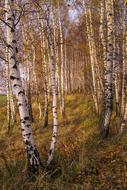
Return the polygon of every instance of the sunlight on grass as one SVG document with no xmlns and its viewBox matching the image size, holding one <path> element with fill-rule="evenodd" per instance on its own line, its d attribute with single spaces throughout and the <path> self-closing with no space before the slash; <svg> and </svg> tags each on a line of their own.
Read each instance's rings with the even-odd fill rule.
<svg viewBox="0 0 127 190">
<path fill-rule="evenodd" d="M 82 95 L 77 94 L 67 96 L 66 101 L 66 118 L 63 120 L 60 116 L 59 121 L 59 129 L 57 141 L 56 162 L 56 167 L 59 171 L 53 177 L 45 178 L 43 174 L 40 173 L 34 181 L 29 181 L 26 174 L 26 161 L 24 158 L 24 150 L 21 136 L 21 132 L 19 128 L 19 124 L 14 128 L 10 135 L 7 135 L 3 127 L 1 127 L 0 131 L 0 135 L 1 139 L 0 142 L 1 146 L 0 155 L 1 155 L 0 160 L 0 187 L 7 190 L 29 190 L 27 189 L 34 190 L 38 189 L 51 190 L 58 190 L 56 189 L 65 190 L 76 190 L 81 189 L 86 190 L 83 188 L 90 189 L 96 186 L 96 190 L 105 189 L 106 185 L 108 182 L 108 174 L 111 178 L 114 174 L 112 172 L 116 172 L 116 179 L 119 174 L 120 166 L 121 161 L 126 162 L 126 159 L 123 159 L 124 156 L 122 151 L 123 147 L 127 150 L 127 146 L 125 145 L 127 142 L 127 137 L 124 136 L 119 139 L 110 139 L 105 142 L 99 137 L 98 125 L 99 119 L 93 111 L 93 104 L 87 96 L 87 98 Z M 52 114 L 50 110 L 49 117 L 49 127 L 43 130 L 42 120 L 38 120 L 37 110 L 38 108 L 36 103 L 34 103 L 33 110 L 35 117 L 33 125 L 33 129 L 37 146 L 40 153 L 43 162 L 46 163 L 51 138 L 52 130 Z M 2 121 L 1 125 L 4 126 L 3 123 L 6 123 L 6 107 L 5 109 L 6 98 L 2 97 L 0 101 L 2 105 L 1 109 L 3 110 L 2 115 Z M 118 168 L 115 168 L 114 162 L 118 163 Z M 123 173 L 125 170 L 123 168 Z"/>
</svg>

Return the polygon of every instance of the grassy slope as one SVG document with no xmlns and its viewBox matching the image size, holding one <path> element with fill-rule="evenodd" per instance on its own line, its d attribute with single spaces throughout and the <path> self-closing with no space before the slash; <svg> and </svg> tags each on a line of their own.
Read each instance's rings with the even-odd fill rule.
<svg viewBox="0 0 127 190">
<path fill-rule="evenodd" d="M 45 179 L 43 174 L 40 174 L 35 181 L 31 181 L 26 178 L 26 161 L 24 158 L 24 150 L 20 133 L 19 124 L 13 127 L 10 135 L 5 133 L 5 125 L 6 127 L 5 118 L 6 110 L 5 105 L 6 99 L 0 96 L 0 123 L 1 127 L 0 134 L 0 189 L 3 190 L 42 190 L 91 190 L 127 190 L 127 135 L 120 137 L 113 136 L 104 141 L 99 137 L 98 122 L 97 116 L 95 115 L 92 102 L 88 98 L 78 95 L 72 95 L 67 97 L 66 104 L 66 121 L 61 119 L 60 120 L 56 160 L 56 166 L 58 170 L 52 177 L 48 177 Z M 33 105 L 35 118 L 33 126 L 34 133 L 39 151 L 44 162 L 46 161 L 51 137 L 52 126 L 51 113 L 50 114 L 50 124 L 48 129 L 42 129 L 42 122 L 38 120 L 38 112 L 36 104 Z"/>
</svg>

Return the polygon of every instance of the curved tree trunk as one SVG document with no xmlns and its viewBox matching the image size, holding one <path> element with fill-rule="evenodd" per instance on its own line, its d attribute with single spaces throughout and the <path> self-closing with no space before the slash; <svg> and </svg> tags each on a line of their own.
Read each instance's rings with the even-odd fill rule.
<svg viewBox="0 0 127 190">
<path fill-rule="evenodd" d="M 6 26 L 7 34 L 8 54 L 9 61 L 10 67 L 10 79 L 12 86 L 13 91 L 16 96 L 21 122 L 21 127 L 23 140 L 26 146 L 26 149 L 28 161 L 28 168 L 31 175 L 37 171 L 38 171 L 40 164 L 41 164 L 38 152 L 35 145 L 32 132 L 31 125 L 30 117 L 28 107 L 28 103 L 25 97 L 24 89 L 23 88 L 20 75 L 19 66 L 17 59 L 16 60 L 18 50 L 17 49 L 17 42 L 15 37 L 16 33 L 15 22 L 15 16 L 13 12 L 14 4 L 15 6 L 15 1 L 13 0 L 5 0 L 6 18 L 6 22 L 7 22 Z"/>
</svg>

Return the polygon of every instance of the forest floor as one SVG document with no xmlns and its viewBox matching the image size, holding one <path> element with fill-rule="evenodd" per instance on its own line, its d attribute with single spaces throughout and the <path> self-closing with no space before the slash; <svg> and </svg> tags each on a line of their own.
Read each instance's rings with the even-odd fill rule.
<svg viewBox="0 0 127 190">
<path fill-rule="evenodd" d="M 76 94 L 67 96 L 66 101 L 66 119 L 62 119 L 59 115 L 59 128 L 57 141 L 56 160 L 55 170 L 54 174 L 45 177 L 43 172 L 37 175 L 36 179 L 30 180 L 27 178 L 26 169 L 27 168 L 26 164 L 24 147 L 22 141 L 20 127 L 19 123 L 11 128 L 10 134 L 6 133 L 6 98 L 0 95 L 0 190 L 127 190 L 127 135 L 125 134 L 121 136 L 117 135 L 118 129 L 118 123 L 113 121 L 111 133 L 108 139 L 104 140 L 100 138 L 99 127 L 99 119 L 95 113 L 93 104 L 89 97 L 87 98 L 83 95 Z M 52 127 L 52 123 L 51 110 L 49 110 L 49 124 L 48 128 L 43 129 L 42 121 L 38 119 L 39 115 L 36 103 L 33 103 L 33 110 L 34 118 L 33 129 L 36 143 L 40 153 L 42 161 L 46 162 L 51 139 Z"/>
</svg>

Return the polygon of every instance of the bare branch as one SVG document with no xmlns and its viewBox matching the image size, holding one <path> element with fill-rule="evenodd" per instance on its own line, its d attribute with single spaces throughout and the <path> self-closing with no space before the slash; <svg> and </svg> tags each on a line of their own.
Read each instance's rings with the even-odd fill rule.
<svg viewBox="0 0 127 190">
<path fill-rule="evenodd" d="M 8 61 L 0 55 L 0 59 L 4 61 L 6 63 L 8 63 Z"/>
<path fill-rule="evenodd" d="M 0 21 L 4 23 L 6 25 L 12 29 L 10 25 L 2 19 L 0 17 Z"/>
</svg>

